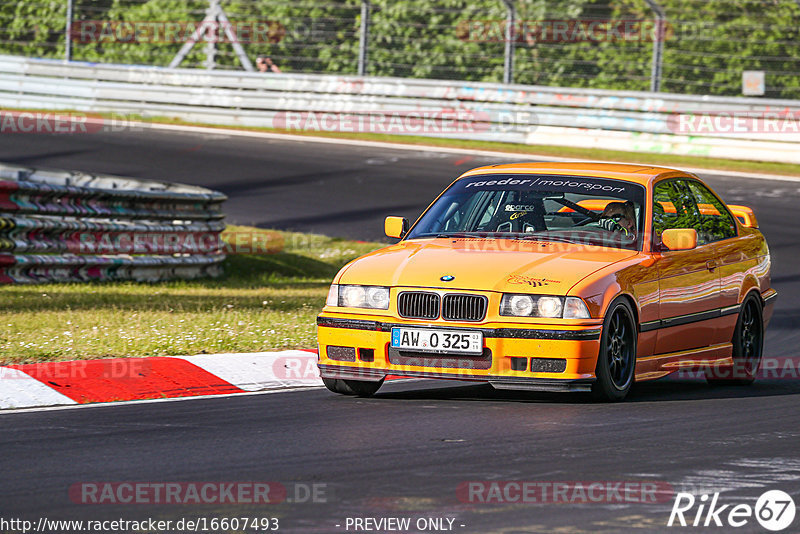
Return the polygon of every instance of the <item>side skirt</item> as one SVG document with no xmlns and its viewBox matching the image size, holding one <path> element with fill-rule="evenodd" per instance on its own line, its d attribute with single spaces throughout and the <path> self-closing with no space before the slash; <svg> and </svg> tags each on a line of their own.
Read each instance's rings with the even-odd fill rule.
<svg viewBox="0 0 800 534">
<path fill-rule="evenodd" d="M 636 371 L 635 377 L 637 381 L 642 381 L 660 378 L 681 370 L 694 370 L 717 365 L 732 365 L 732 343 L 728 342 L 708 347 L 637 358 Z"/>
</svg>

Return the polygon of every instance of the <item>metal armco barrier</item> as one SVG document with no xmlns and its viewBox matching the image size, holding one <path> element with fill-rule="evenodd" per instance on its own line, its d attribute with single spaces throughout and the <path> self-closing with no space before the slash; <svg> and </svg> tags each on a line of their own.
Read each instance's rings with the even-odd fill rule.
<svg viewBox="0 0 800 534">
<path fill-rule="evenodd" d="M 221 206 L 226 197 L 221 193 L 198 187 L 137 180 L 119 177 L 32 169 L 0 165 L 0 284 L 126 280 L 151 281 L 218 276 L 225 256 L 220 234 L 225 228 Z"/>
<path fill-rule="evenodd" d="M 770 161 L 800 163 L 800 101 L 728 97 L 710 97 L 641 92 L 627 92 L 433 80 L 320 75 L 275 74 L 74 63 L 0 55 L 0 104 L 7 108 L 72 110 L 176 118 L 200 123 L 306 130 L 362 131 L 479 140 Z M 87 133 L 127 127 L 111 118 L 91 123 Z M 0 120 L 0 134 L 15 133 L 13 117 L 6 126 Z M 742 123 L 735 115 L 756 117 Z M 397 123 L 379 118 L 401 118 Z"/>
</svg>

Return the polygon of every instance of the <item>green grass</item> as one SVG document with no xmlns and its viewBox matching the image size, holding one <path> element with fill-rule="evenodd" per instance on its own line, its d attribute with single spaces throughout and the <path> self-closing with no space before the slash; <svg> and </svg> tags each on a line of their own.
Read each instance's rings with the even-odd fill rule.
<svg viewBox="0 0 800 534">
<path fill-rule="evenodd" d="M 154 284 L 129 282 L 0 287 L 0 304 L 5 312 L 0 324 L 0 364 L 131 356 L 187 355 L 203 353 L 248 352 L 293 348 L 314 348 L 316 344 L 315 319 L 324 302 L 331 279 L 341 266 L 358 256 L 380 247 L 380 243 L 355 242 L 315 235 L 281 232 L 285 249 L 275 254 L 229 256 L 224 263 L 225 275 L 221 279 L 168 282 Z M 259 231 L 241 227 L 229 227 L 229 230 Z"/>
</svg>

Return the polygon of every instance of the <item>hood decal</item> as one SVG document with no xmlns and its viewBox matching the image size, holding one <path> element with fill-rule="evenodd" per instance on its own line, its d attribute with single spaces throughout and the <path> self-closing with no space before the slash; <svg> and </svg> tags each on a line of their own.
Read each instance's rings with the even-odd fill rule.
<svg viewBox="0 0 800 534">
<path fill-rule="evenodd" d="M 449 240 L 431 239 L 402 242 L 374 252 L 353 262 L 341 277 L 340 283 L 402 287 L 445 287 L 449 289 L 551 294 L 564 294 L 579 281 L 597 270 L 639 253 L 631 250 L 611 249 L 559 243 L 553 246 L 538 244 L 518 243 L 506 250 L 499 250 L 489 242 L 486 250 L 465 249 Z M 452 280 L 445 280 L 445 276 L 453 276 Z"/>
<path fill-rule="evenodd" d="M 561 284 L 562 282 L 558 280 L 553 280 L 545 278 L 538 278 L 521 275 L 512 275 L 507 278 L 507 283 L 513 285 L 526 285 L 536 287 L 546 286 L 552 284 Z"/>
</svg>

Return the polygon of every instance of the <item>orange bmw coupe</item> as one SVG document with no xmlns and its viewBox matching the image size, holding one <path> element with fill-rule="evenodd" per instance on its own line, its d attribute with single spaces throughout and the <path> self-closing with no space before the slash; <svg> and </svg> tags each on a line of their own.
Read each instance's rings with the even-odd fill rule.
<svg viewBox="0 0 800 534">
<path fill-rule="evenodd" d="M 336 275 L 318 320 L 319 368 L 326 386 L 335 393 L 365 396 L 375 393 L 388 376 L 486 381 L 496 388 L 553 391 L 591 391 L 598 400 L 623 400 L 634 381 L 653 380 L 683 369 L 704 370 L 710 383 L 752 384 L 761 361 L 765 329 L 774 309 L 776 291 L 771 287 L 769 250 L 751 208 L 728 205 L 695 175 L 673 169 L 635 165 L 568 163 L 527 163 L 481 167 L 461 175 L 428 207 L 413 225 L 398 216 L 385 219 L 385 233 L 401 241 L 350 262 Z"/>
</svg>

